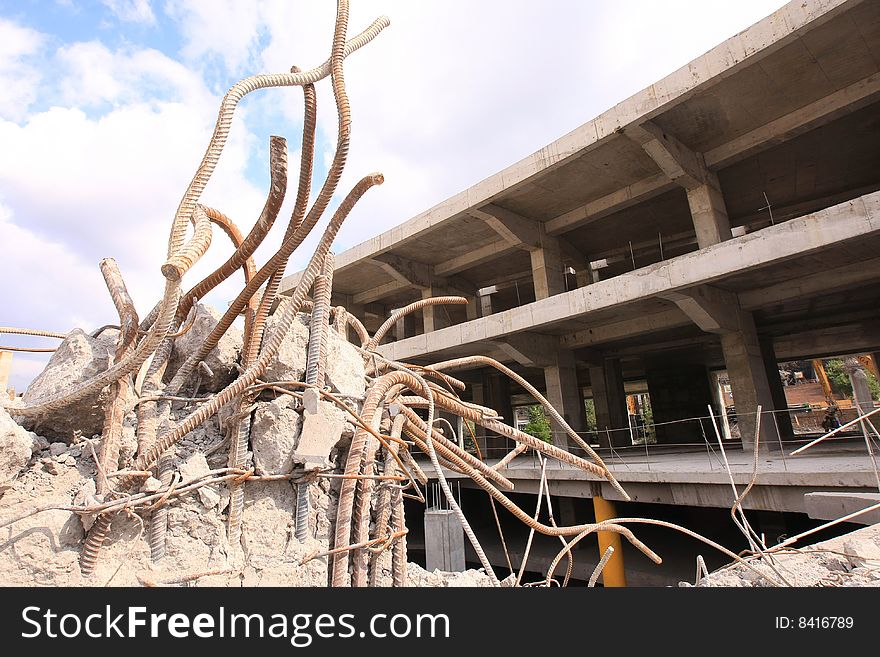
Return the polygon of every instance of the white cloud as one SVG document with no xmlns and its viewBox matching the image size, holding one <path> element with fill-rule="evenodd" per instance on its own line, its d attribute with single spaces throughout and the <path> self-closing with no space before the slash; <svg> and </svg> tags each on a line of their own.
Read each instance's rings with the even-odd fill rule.
<svg viewBox="0 0 880 657">
<path fill-rule="evenodd" d="M 0 116 L 16 120 L 25 116 L 28 108 L 35 98 L 42 77 L 39 69 L 30 59 L 39 52 L 45 37 L 37 31 L 20 26 L 8 20 L 0 18 L 0 88 L 3 92 L 0 96 Z"/>
<path fill-rule="evenodd" d="M 219 101 L 216 79 L 226 87 L 242 75 L 316 66 L 329 56 L 335 3 L 276 0 L 257 2 L 167 0 L 162 7 L 184 38 L 180 56 L 138 46 L 136 33 L 123 34 L 126 46 L 115 50 L 98 41 L 68 43 L 46 54 L 47 37 L 0 18 L 0 81 L 7 93 L 0 99 L 0 242 L 15 245 L 12 258 L 0 261 L 4 292 L 5 323 L 60 330 L 79 324 L 87 329 L 116 320 L 97 267 L 100 257 L 115 256 L 141 313 L 147 313 L 162 292 L 159 272 L 172 215 L 207 145 Z M 362 176 L 377 169 L 386 175 L 386 184 L 367 194 L 337 239 L 336 251 L 380 233 L 547 144 L 780 6 L 783 0 L 732 3 L 648 2 L 601 3 L 510 1 L 500 11 L 496 3 L 385 0 L 353 3 L 350 37 L 381 13 L 390 15 L 393 24 L 372 44 L 347 59 L 345 71 L 354 116 L 351 155 L 339 197 Z M 291 174 L 297 172 L 302 103 L 300 90 L 263 90 L 242 102 L 226 151 L 203 200 L 232 216 L 246 232 L 263 206 L 265 182 L 249 180 L 249 158 L 265 153 L 269 133 L 289 137 Z M 336 120 L 329 80 L 319 84 L 318 178 L 335 141 Z M 210 253 L 187 278 L 191 284 L 226 258 L 231 248 L 218 230 Z M 297 182 L 293 179 L 276 230 L 258 256 L 261 263 L 279 242 Z M 221 309 L 241 286 L 238 274 L 208 299 Z M 148 3 L 112 3 L 117 11 L 155 18 Z M 39 85 L 56 106 L 29 111 Z M 293 260 L 291 269 L 303 264 L 313 237 Z M 33 62 L 45 58 L 46 79 Z"/>
<path fill-rule="evenodd" d="M 53 61 L 63 80 L 55 91 L 68 105 L 31 114 L 22 124 L 0 119 L 0 203 L 0 243 L 15 245 L 0 263 L 0 280 L 17 282 L 4 288 L 4 324 L 63 331 L 79 326 L 87 331 L 117 319 L 97 266 L 101 258 L 115 256 L 140 313 L 145 315 L 161 295 L 163 281 L 160 272 L 173 213 L 203 154 L 213 127 L 219 99 L 210 94 L 201 80 L 178 63 L 153 50 L 111 51 L 99 43 L 84 43 L 61 47 Z M 218 168 L 202 199 L 233 217 L 247 232 L 263 204 L 263 192 L 245 178 L 247 154 L 254 149 L 254 136 L 238 118 Z M 224 235 L 216 230 L 214 247 L 187 277 L 186 284 L 193 284 L 227 258 L 232 249 Z M 222 308 L 239 284 L 237 278 L 206 300 Z M 162 102 L 152 101 L 153 89 L 161 89 Z M 35 356 L 24 359 L 34 368 Z M 16 377 L 24 376 L 16 365 Z"/>
<path fill-rule="evenodd" d="M 252 46 L 256 43 L 261 25 L 261 17 L 256 4 L 252 2 L 242 2 L 238 0 L 168 0 L 165 4 L 165 12 L 176 21 L 186 42 L 183 53 L 187 59 L 194 60 L 208 56 L 218 56 L 229 71 L 240 72 L 249 59 Z"/>
<path fill-rule="evenodd" d="M 153 24 L 156 20 L 151 7 L 149 0 L 102 0 L 103 4 L 115 15 L 121 20 L 127 22 Z"/>
</svg>

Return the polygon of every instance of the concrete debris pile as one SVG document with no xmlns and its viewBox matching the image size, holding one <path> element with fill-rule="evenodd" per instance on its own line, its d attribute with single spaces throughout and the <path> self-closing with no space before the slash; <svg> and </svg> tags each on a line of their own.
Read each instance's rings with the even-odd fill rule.
<svg viewBox="0 0 880 657">
<path fill-rule="evenodd" d="M 384 180 L 380 173 L 368 174 L 355 185 L 331 216 L 291 297 L 277 293 L 289 259 L 323 217 L 337 189 L 350 148 L 351 118 L 343 71 L 344 59 L 374 39 L 389 23 L 384 16 L 347 41 L 348 1 L 339 0 L 329 60 L 312 70 L 252 76 L 235 84 L 224 97 L 208 148 L 173 218 L 162 274 L 165 293 L 145 316 L 139 316 L 115 260 L 107 258 L 99 264 L 119 322 L 89 334 L 75 329 L 64 338 L 47 367 L 21 398 L 1 402 L 0 580 L 5 584 L 206 584 L 367 586 L 500 583 L 444 479 L 442 466 L 467 475 L 517 517 L 541 533 L 570 536 L 599 529 L 623 534 L 653 559 L 660 559 L 619 524 L 550 527 L 536 521 L 501 492 L 514 488 L 510 481 L 433 424 L 438 407 L 611 482 L 628 499 L 603 462 L 539 393 L 499 362 L 473 357 L 520 381 L 592 461 L 529 436 L 502 422 L 495 411 L 461 400 L 464 384 L 444 371 L 470 364 L 471 358 L 419 367 L 384 360 L 376 349 L 389 329 L 404 316 L 435 304 L 465 304 L 464 297 L 426 298 L 395 313 L 372 335 L 342 306 L 331 307 L 334 237 L 361 196 Z M 269 138 L 270 187 L 262 212 L 246 235 L 223 213 L 198 202 L 222 154 L 238 101 L 257 88 L 301 86 L 305 100 L 297 194 L 280 248 L 258 269 L 253 256 L 276 221 L 287 191 L 287 142 L 281 137 Z M 486 572 L 447 579 L 431 574 L 408 577 L 403 496 L 424 501 L 425 474 L 413 459 L 416 451 L 424 453 Z M 329 76 L 338 116 L 336 151 L 318 195 L 310 200 L 317 114 L 315 83 Z M 211 246 L 214 225 L 232 241 L 232 253 L 220 268 L 190 287 L 184 286 L 185 275 Z M 241 270 L 245 284 L 223 314 L 199 302 L 206 293 Z M 0 332 L 47 333 L 2 327 Z M 243 315 L 243 331 L 232 325 Z"/>
<path fill-rule="evenodd" d="M 832 539 L 811 545 L 801 549 L 790 549 L 750 560 L 750 564 L 755 570 L 750 569 L 741 564 L 734 564 L 712 573 L 700 580 L 699 586 L 714 587 L 764 587 L 779 572 L 793 587 L 880 587 L 880 524 L 875 524 Z"/>
</svg>

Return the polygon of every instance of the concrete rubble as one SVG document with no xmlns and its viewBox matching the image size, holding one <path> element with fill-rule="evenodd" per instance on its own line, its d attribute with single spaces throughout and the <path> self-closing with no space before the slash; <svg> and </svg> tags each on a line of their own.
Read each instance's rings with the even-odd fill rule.
<svg viewBox="0 0 880 657">
<path fill-rule="evenodd" d="M 304 561 L 305 557 L 328 550 L 337 491 L 323 478 L 307 485 L 310 499 L 310 534 L 304 542 L 293 538 L 298 488 L 287 481 L 249 483 L 243 512 L 241 545 L 229 545 L 226 526 L 230 493 L 222 483 L 202 487 L 170 504 L 165 558 L 153 564 L 144 536 L 149 521 L 138 514 L 116 514 L 95 572 L 88 577 L 81 573 L 80 560 L 84 540 L 96 517 L 58 509 L 44 511 L 0 528 L 0 584 L 11 586 L 144 586 L 171 584 L 201 586 L 327 586 L 328 578 L 327 556 Z M 17 424 L 5 409 L 0 409 L 0 524 L 40 507 L 80 505 L 96 502 L 96 458 L 99 441 L 91 445 L 72 427 L 92 415 L 78 415 L 68 424 L 72 443 L 49 440 Z M 252 431 L 253 461 L 257 474 L 287 474 L 320 455 L 320 464 L 334 469 L 344 458 L 354 427 L 344 411 L 324 401 L 314 401 L 311 416 L 332 426 L 334 442 L 312 440 L 307 455 L 298 454 L 305 410 L 295 397 L 280 395 L 275 399 L 257 402 Z M 115 340 L 96 339 L 75 330 L 25 395 L 30 398 L 46 393 L 51 375 L 65 381 L 78 380 L 103 365 Z M 203 424 L 179 443 L 173 462 L 183 481 L 194 479 L 226 465 L 228 454 L 218 416 Z M 363 359 L 354 348 L 346 349 L 332 330 L 334 348 L 328 351 L 328 372 L 335 372 L 336 391 L 354 398 L 364 396 Z M 479 586 L 488 584 L 488 576 L 480 573 L 428 573 L 410 565 L 409 586 Z M 280 355 L 275 367 L 282 376 L 303 377 L 293 344 Z M 126 423 L 123 460 L 132 456 L 135 422 L 131 413 Z M 198 321 L 213 314 L 202 309 L 191 331 L 210 331 L 209 322 Z M 143 482 L 140 491 L 158 491 L 162 484 L 153 476 Z M 100 433 L 100 424 L 89 424 L 89 436 Z M 379 584 L 391 585 L 388 575 Z M 293 331 L 292 343 L 302 331 Z M 229 369 L 216 367 L 215 374 Z M 232 350 L 220 350 L 228 357 Z"/>
<path fill-rule="evenodd" d="M 217 392 L 233 381 L 238 375 L 238 367 L 243 341 L 242 331 L 233 324 L 220 339 L 217 345 L 203 361 L 208 370 L 201 369 L 199 373 L 200 389 L 209 392 Z M 181 336 L 175 339 L 174 346 L 167 371 L 169 373 L 176 372 L 186 359 L 195 354 L 219 321 L 223 314 L 207 304 L 196 304 L 191 328 Z"/>
<path fill-rule="evenodd" d="M 750 564 L 761 573 L 778 581 L 779 576 L 774 569 L 792 585 L 799 587 L 880 587 L 880 524 L 875 524 L 831 539 L 796 549 L 785 550 L 768 557 L 751 560 Z M 699 586 L 714 587 L 765 587 L 771 585 L 764 577 L 741 564 L 734 564 L 712 573 L 701 580 Z"/>
<path fill-rule="evenodd" d="M 118 331 L 110 329 L 102 332 L 95 338 L 79 329 L 73 329 L 61 343 L 50 359 L 46 367 L 32 382 L 23 396 L 22 403 L 26 405 L 33 404 L 88 380 L 109 367 L 111 356 L 115 351 Z M 90 437 L 101 432 L 104 418 L 103 408 L 106 398 L 106 390 L 88 396 L 76 405 L 24 420 L 24 426 L 53 441 L 71 442 L 76 434 Z"/>
</svg>

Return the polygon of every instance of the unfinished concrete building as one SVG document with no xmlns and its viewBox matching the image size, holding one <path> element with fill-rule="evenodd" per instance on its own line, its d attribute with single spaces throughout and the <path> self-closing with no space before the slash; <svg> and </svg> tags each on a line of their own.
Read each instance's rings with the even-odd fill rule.
<svg viewBox="0 0 880 657">
<path fill-rule="evenodd" d="M 432 306 L 401 321 L 379 350 L 387 358 L 419 364 L 484 352 L 508 364 L 546 395 L 572 426 L 611 453 L 609 464 L 637 503 L 730 509 L 732 499 L 707 410 L 725 414 L 715 374 L 727 372 L 743 449 L 727 448 L 735 477 L 748 480 L 757 407 L 764 411 L 761 425 L 762 469 L 746 508 L 772 512 L 807 513 L 807 493 L 877 491 L 871 462 L 864 453 L 827 450 L 818 456 L 786 457 L 793 434 L 777 362 L 880 349 L 880 257 L 880 3 L 855 0 L 797 0 L 533 154 L 396 227 L 336 256 L 334 299 L 372 329 L 394 309 L 440 293 L 466 296 L 468 306 Z M 523 394 L 489 368 L 455 373 L 469 383 L 473 401 L 496 409 L 510 422 Z M 549 471 L 550 491 L 561 498 L 617 497 L 611 486 L 560 466 Z M 631 393 L 649 394 L 658 446 L 635 445 L 626 396 Z M 536 492 L 539 473 L 532 459 L 514 461 L 506 473 L 521 492 Z M 483 454 L 496 459 L 509 450 L 507 442 L 490 434 L 477 436 Z M 584 400 L 593 400 L 596 422 L 588 432 Z M 290 293 L 300 276 L 287 276 L 282 288 Z"/>
</svg>

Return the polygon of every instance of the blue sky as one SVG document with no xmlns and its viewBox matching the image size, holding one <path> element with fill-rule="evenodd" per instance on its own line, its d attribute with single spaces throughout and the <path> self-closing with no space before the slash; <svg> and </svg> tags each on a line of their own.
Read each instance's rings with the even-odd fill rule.
<svg viewBox="0 0 880 657">
<path fill-rule="evenodd" d="M 205 149 L 222 95 L 237 79 L 255 73 L 314 67 L 328 56 L 335 4 L 329 0 L 0 0 L 0 209 L 1 279 L 5 282 L 0 324 L 63 331 L 78 327 L 88 331 L 117 319 L 97 268 L 101 257 L 116 257 L 140 313 L 146 314 L 162 294 L 161 264 L 172 214 Z M 387 183 L 366 196 L 337 238 L 335 250 L 343 250 L 396 225 L 538 149 L 667 74 L 782 6 L 781 0 L 679 0 L 509 1 L 437 0 L 352 0 L 351 34 L 385 13 L 393 24 L 370 45 L 346 60 L 346 77 L 353 110 L 351 155 L 338 197 L 366 172 L 383 171 Z M 297 171 L 302 99 L 297 88 L 259 91 L 241 103 L 229 143 L 202 201 L 227 213 L 247 231 L 263 204 L 267 177 L 266 144 L 273 133 L 287 137 L 292 172 Z M 320 182 L 333 153 L 336 121 L 328 82 L 319 86 L 319 137 L 315 179 Z M 19 390 L 41 369 L 46 358 L 16 353 L 11 383 Z M 210 252 L 189 276 L 190 284 L 225 260 L 230 246 L 217 234 Z M 222 308 L 240 285 L 238 278 L 217 289 L 206 301 Z M 281 239 L 276 233 L 257 254 L 258 264 L 266 260 Z M 290 270 L 301 267 L 314 241 L 310 241 L 292 259 Z M 35 339 L 1 336 L 0 343 L 37 346 Z M 281 233 L 292 199 L 287 200 L 275 232 Z"/>
</svg>

